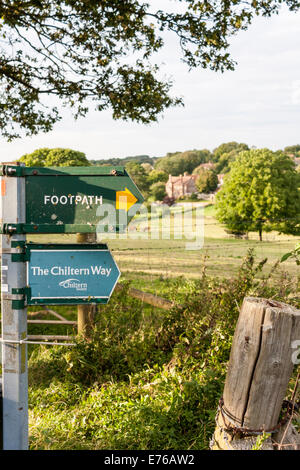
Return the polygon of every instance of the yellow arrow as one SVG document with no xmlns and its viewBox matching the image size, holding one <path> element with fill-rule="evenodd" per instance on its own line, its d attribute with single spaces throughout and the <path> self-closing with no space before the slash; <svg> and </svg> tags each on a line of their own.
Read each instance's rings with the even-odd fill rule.
<svg viewBox="0 0 300 470">
<path fill-rule="evenodd" d="M 131 192 L 128 188 L 125 188 L 125 191 L 117 191 L 116 194 L 116 209 L 122 209 L 128 211 L 138 200 Z"/>
</svg>

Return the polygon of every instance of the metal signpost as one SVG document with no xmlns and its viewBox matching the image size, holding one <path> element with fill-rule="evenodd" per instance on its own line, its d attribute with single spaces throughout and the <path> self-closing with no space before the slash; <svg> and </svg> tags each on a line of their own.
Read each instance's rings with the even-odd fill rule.
<svg viewBox="0 0 300 470">
<path fill-rule="evenodd" d="M 26 285 L 26 266 L 20 255 L 25 245 L 25 234 L 14 234 L 13 236 L 1 235 L 1 247 L 2 251 L 1 258 L 1 305 L 2 327 L 2 373 L 3 417 L 3 449 L 16 450 L 28 449 L 28 408 L 27 355 L 27 348 L 25 342 L 27 335 L 27 311 L 24 300 L 24 289 Z M 13 178 L 6 175 L 1 178 L 1 193 L 2 197 L 1 214 L 2 223 L 6 221 L 17 224 L 25 222 L 25 180 L 21 178 Z"/>
<path fill-rule="evenodd" d="M 3 450 L 26 450 L 28 446 L 28 389 L 27 366 L 27 305 L 80 304 L 107 303 L 120 276 L 120 272 L 107 246 L 103 244 L 83 244 L 71 245 L 26 243 L 26 233 L 89 233 L 124 230 L 144 200 L 142 195 L 123 167 L 91 167 L 27 168 L 22 165 L 8 163 L 2 165 L 1 178 L 1 268 L 2 364 Z M 109 224 L 104 211 L 109 211 Z"/>
</svg>

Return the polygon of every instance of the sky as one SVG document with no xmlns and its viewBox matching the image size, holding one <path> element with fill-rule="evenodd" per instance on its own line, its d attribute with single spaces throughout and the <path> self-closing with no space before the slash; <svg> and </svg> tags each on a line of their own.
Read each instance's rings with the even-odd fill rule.
<svg viewBox="0 0 300 470">
<path fill-rule="evenodd" d="M 236 141 L 260 148 L 267 147 L 273 150 L 281 149 L 289 145 L 300 143 L 300 13 L 292 13 L 284 9 L 279 15 L 268 18 L 257 18 L 247 31 L 242 31 L 232 40 L 231 49 L 232 57 L 238 62 L 235 71 L 228 71 L 222 74 L 200 68 L 189 72 L 186 65 L 181 62 L 176 38 L 168 35 L 166 46 L 159 56 L 162 72 L 172 77 L 174 83 L 172 94 L 183 97 L 185 106 L 169 109 L 160 117 L 157 123 L 146 125 L 113 120 L 110 111 L 100 112 L 90 111 L 86 117 L 75 121 L 69 111 L 65 110 L 63 120 L 56 124 L 52 132 L 39 134 L 32 137 L 25 137 L 8 142 L 0 136 L 0 154 L 2 162 L 12 161 L 41 147 L 66 147 L 85 152 L 88 159 L 96 159 L 131 156 L 145 154 L 154 157 L 164 156 L 168 152 L 172 152 L 206 148 L 212 150 L 223 142 Z"/>
</svg>

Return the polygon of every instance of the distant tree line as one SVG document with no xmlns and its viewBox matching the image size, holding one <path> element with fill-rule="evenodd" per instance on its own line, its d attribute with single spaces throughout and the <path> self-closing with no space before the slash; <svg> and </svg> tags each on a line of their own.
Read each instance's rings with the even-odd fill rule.
<svg viewBox="0 0 300 470">
<path fill-rule="evenodd" d="M 155 165 L 154 164 L 157 159 L 156 157 L 151 157 L 148 155 L 138 155 L 136 156 L 127 156 L 123 158 L 115 157 L 107 159 L 91 160 L 89 160 L 91 165 L 100 166 L 123 166 L 132 161 L 142 164 L 143 163 L 147 163 L 151 165 Z"/>
<path fill-rule="evenodd" d="M 229 171 L 230 165 L 241 151 L 250 149 L 246 143 L 230 142 L 220 145 L 212 151 L 205 149 L 170 152 L 162 157 L 152 157 L 145 155 L 130 156 L 122 158 L 117 158 L 90 160 L 90 164 L 99 166 L 114 165 L 124 165 L 146 198 L 161 199 L 166 195 L 165 190 L 165 185 L 169 175 L 176 176 L 193 173 L 199 175 L 196 183 L 198 192 L 212 192 L 217 188 L 218 182 L 217 173 L 225 173 Z M 203 169 L 202 165 L 209 162 L 213 163 L 213 168 L 207 169 Z"/>
<path fill-rule="evenodd" d="M 37 149 L 33 153 L 24 155 L 19 159 L 29 166 L 86 166 L 90 165 L 105 166 L 109 165 L 118 166 L 124 166 L 147 200 L 163 200 L 166 196 L 166 183 L 170 175 L 177 176 L 185 174 L 197 174 L 196 187 L 198 193 L 205 193 L 214 192 L 218 186 L 218 174 L 224 174 L 225 183 L 217 197 L 218 219 L 233 233 L 246 233 L 250 231 L 257 230 L 262 238 L 262 231 L 279 230 L 283 233 L 299 233 L 299 190 L 300 166 L 296 169 L 293 158 L 300 156 L 300 144 L 285 147 L 282 151 L 273 152 L 267 149 L 250 149 L 246 143 L 232 142 L 221 144 L 212 151 L 206 149 L 167 153 L 166 156 L 158 158 L 147 155 L 141 155 L 98 160 L 88 160 L 83 152 L 70 149 L 56 148 L 52 149 L 46 148 Z"/>
</svg>

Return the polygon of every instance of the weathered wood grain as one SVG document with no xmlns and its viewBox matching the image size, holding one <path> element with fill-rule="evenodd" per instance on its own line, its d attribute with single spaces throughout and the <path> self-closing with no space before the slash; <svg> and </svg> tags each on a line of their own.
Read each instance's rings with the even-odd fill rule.
<svg viewBox="0 0 300 470">
<path fill-rule="evenodd" d="M 231 426 L 252 430 L 272 431 L 277 425 L 290 378 L 294 369 L 293 356 L 293 342 L 300 339 L 300 310 L 283 303 L 261 298 L 247 297 L 244 301 L 241 309 L 234 336 L 223 394 L 223 417 L 222 428 L 226 430 Z M 221 425 L 218 418 L 218 425 L 214 436 L 221 435 L 217 428 Z M 220 447 L 221 444 L 217 442 L 215 447 Z"/>
<path fill-rule="evenodd" d="M 240 427 L 243 423 L 243 420 L 254 368 L 256 363 L 260 348 L 261 332 L 265 311 L 265 307 L 261 299 L 253 298 L 245 298 L 240 313 L 235 332 L 232 345 L 228 369 L 223 395 L 225 407 L 235 418 L 233 424 Z"/>
<path fill-rule="evenodd" d="M 273 428 L 277 424 L 282 405 L 293 369 L 294 365 L 292 361 L 292 350 L 291 346 L 294 339 L 300 338 L 300 311 L 292 308 L 285 304 L 276 307 L 270 306 L 266 307 L 262 330 L 260 350 L 258 358 L 253 375 L 248 400 L 245 411 L 243 425 L 252 428 L 263 427 L 267 429 Z"/>
</svg>

